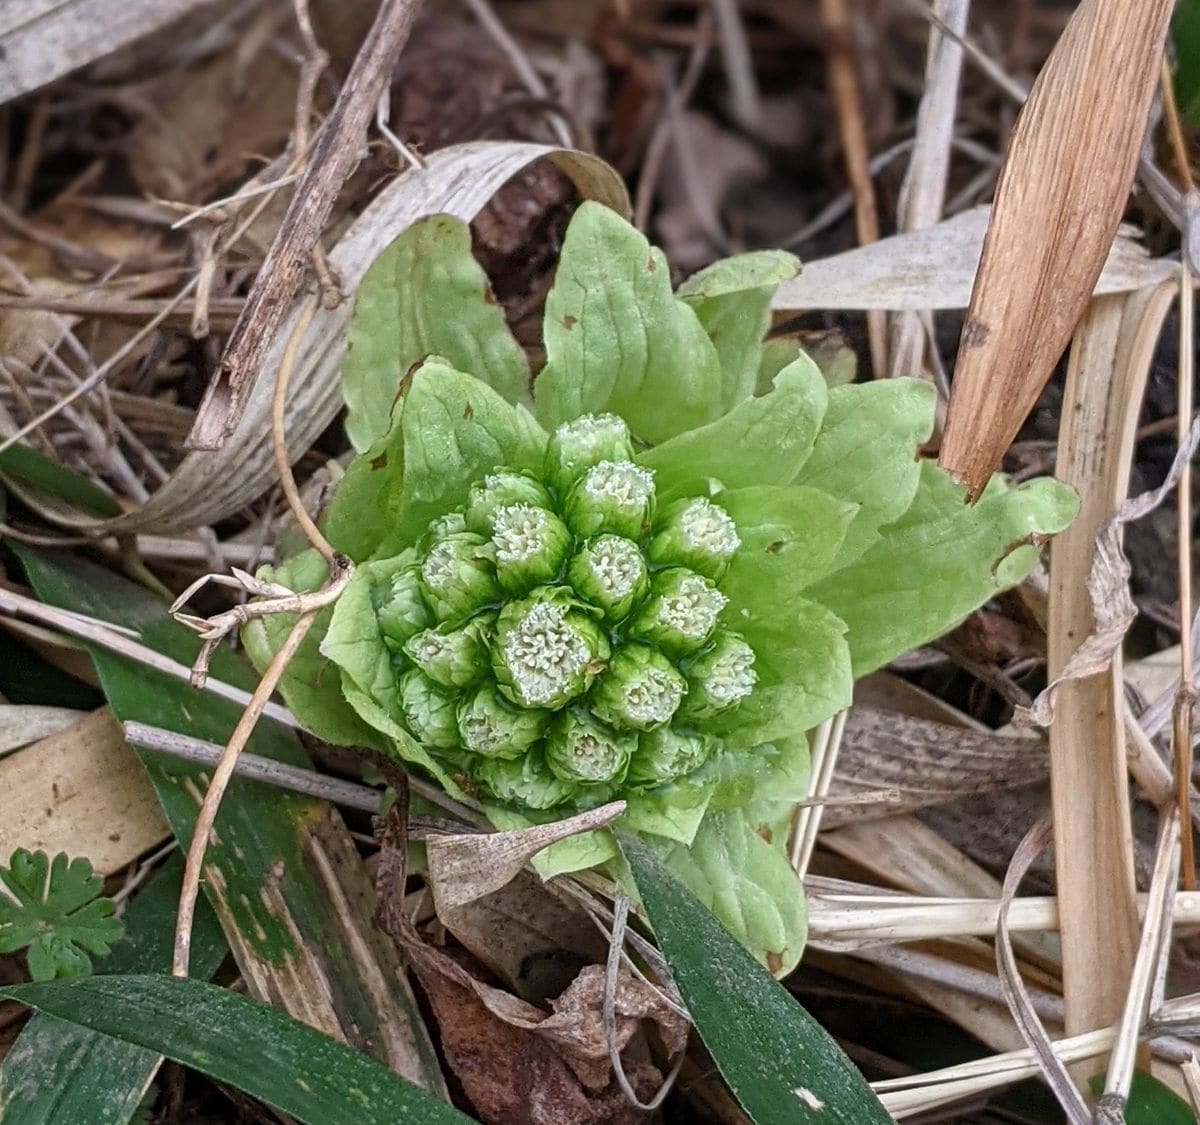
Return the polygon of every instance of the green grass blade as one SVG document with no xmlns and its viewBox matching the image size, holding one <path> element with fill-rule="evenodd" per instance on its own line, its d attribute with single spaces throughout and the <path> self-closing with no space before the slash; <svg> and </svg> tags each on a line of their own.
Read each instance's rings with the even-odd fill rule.
<svg viewBox="0 0 1200 1125">
<path fill-rule="evenodd" d="M 27 1023 L 0 1067 L 0 1120 L 7 1125 L 124 1125 L 132 1119 L 163 1057 L 159 1053 L 45 1013 L 38 1013 Z M 166 971 L 170 966 L 174 924 L 183 868 L 182 858 L 177 854 L 132 901 L 125 915 L 126 934 L 107 957 L 96 963 L 97 974 Z M 193 929 L 192 974 L 205 980 L 214 973 L 229 950 L 219 923 L 206 901 L 200 900 Z"/>
<path fill-rule="evenodd" d="M 862 1125 L 893 1121 L 855 1067 L 818 1023 L 754 959 L 638 838 L 619 832 L 620 845 L 632 871 L 659 944 L 697 1028 L 724 1079 L 756 1125 L 820 1123 Z"/>
<path fill-rule="evenodd" d="M 1200 0 L 1180 0 L 1173 20 L 1172 31 L 1176 54 L 1175 91 L 1181 114 L 1189 124 L 1200 125 Z"/>
<path fill-rule="evenodd" d="M 121 508 L 115 499 L 88 479 L 28 447 L 16 443 L 0 453 L 0 476 L 9 481 L 18 492 L 24 487 L 41 496 L 58 500 L 77 510 L 98 518 L 110 518 L 121 514 Z"/>
<path fill-rule="evenodd" d="M 236 1088 L 309 1125 L 460 1125 L 471 1119 L 362 1054 L 268 1006 L 205 983 L 159 975 L 123 975 L 0 988 L 0 995 L 167 1057 Z"/>
</svg>

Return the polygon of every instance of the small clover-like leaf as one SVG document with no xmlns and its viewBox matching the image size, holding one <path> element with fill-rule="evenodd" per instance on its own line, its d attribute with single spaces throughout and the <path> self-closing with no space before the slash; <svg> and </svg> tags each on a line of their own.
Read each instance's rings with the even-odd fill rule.
<svg viewBox="0 0 1200 1125">
<path fill-rule="evenodd" d="M 102 882 L 86 858 L 71 859 L 61 852 L 51 860 L 45 852 L 19 849 L 13 853 L 8 868 L 0 867 L 0 953 L 10 953 L 28 947 L 28 968 L 34 981 L 86 976 L 92 968 L 88 952 L 102 957 L 123 934 L 123 922 L 114 916 L 113 902 L 100 896 Z"/>
</svg>

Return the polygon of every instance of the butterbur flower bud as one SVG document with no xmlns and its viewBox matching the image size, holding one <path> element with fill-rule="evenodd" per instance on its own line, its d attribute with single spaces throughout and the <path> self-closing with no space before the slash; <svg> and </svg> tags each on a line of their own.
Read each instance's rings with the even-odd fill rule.
<svg viewBox="0 0 1200 1125">
<path fill-rule="evenodd" d="M 684 567 L 672 567 L 656 573 L 651 580 L 651 597 L 632 619 L 630 634 L 657 647 L 673 659 L 679 659 L 699 651 L 712 636 L 719 615 L 727 603 L 727 598 L 719 592 L 710 580 Z"/>
<path fill-rule="evenodd" d="M 471 486 L 465 513 L 466 529 L 481 536 L 490 537 L 494 530 L 493 521 L 498 510 L 511 505 L 525 505 L 536 508 L 551 509 L 552 502 L 549 492 L 540 482 L 525 474 L 509 469 L 488 475 Z"/>
<path fill-rule="evenodd" d="M 392 652 L 400 651 L 407 640 L 431 624 L 433 619 L 421 591 L 418 566 L 414 564 L 400 568 L 391 578 L 389 583 L 376 586 L 373 591 L 377 622 L 385 643 Z"/>
<path fill-rule="evenodd" d="M 524 600 L 507 603 L 500 613 L 492 646 L 492 666 L 500 691 L 511 701 L 521 706 L 555 710 L 587 691 L 596 675 L 606 664 L 610 654 L 610 646 L 604 633 L 593 619 L 565 594 L 546 589 Z"/>
<path fill-rule="evenodd" d="M 657 521 L 656 530 L 647 547 L 647 555 L 651 563 L 659 566 L 684 565 L 714 581 L 722 577 L 740 544 L 735 523 L 723 509 L 705 498 L 699 497 L 676 502 Z"/>
<path fill-rule="evenodd" d="M 453 696 L 418 669 L 411 669 L 397 680 L 398 700 L 405 724 L 417 741 L 428 747 L 453 751 L 460 743 Z"/>
<path fill-rule="evenodd" d="M 421 551 L 427 551 L 440 541 L 451 536 L 461 534 L 468 530 L 463 512 L 456 510 L 434 518 L 429 524 L 420 542 Z"/>
<path fill-rule="evenodd" d="M 576 534 L 586 538 L 607 532 L 633 540 L 641 540 L 652 525 L 654 500 L 653 473 L 628 461 L 603 461 L 588 469 L 576 482 L 568 494 L 563 506 L 563 514 L 567 523 Z"/>
<path fill-rule="evenodd" d="M 424 630 L 409 639 L 404 646 L 404 651 L 417 667 L 438 685 L 449 688 L 463 688 L 477 681 L 489 670 L 490 662 L 488 645 L 490 624 L 495 615 L 474 618 L 461 627 L 440 626 Z"/>
<path fill-rule="evenodd" d="M 630 461 L 633 456 L 633 447 L 626 423 L 614 414 L 588 414 L 560 426 L 551 434 L 544 459 L 544 480 L 563 497 L 579 477 L 589 468 L 603 461 Z"/>
<path fill-rule="evenodd" d="M 505 700 L 494 684 L 486 683 L 460 701 L 457 708 L 457 721 L 464 749 L 488 757 L 515 758 L 521 755 L 543 736 L 552 716 L 551 712 L 538 709 L 517 708 Z"/>
<path fill-rule="evenodd" d="M 535 810 L 546 810 L 576 798 L 578 787 L 561 779 L 548 768 L 542 747 L 536 746 L 525 754 L 513 759 L 495 757 L 481 760 L 474 767 L 474 780 L 493 798 L 504 803 Z"/>
<path fill-rule="evenodd" d="M 622 620 L 645 595 L 649 587 L 648 571 L 642 552 L 633 541 L 615 535 L 605 535 L 592 540 L 579 550 L 569 564 L 567 577 L 572 588 L 582 597 L 602 611 L 606 620 L 616 622 Z"/>
<path fill-rule="evenodd" d="M 687 682 L 662 653 L 645 645 L 635 643 L 623 646 L 614 653 L 607 667 L 598 679 L 590 699 L 592 712 L 601 719 L 617 727 L 648 731 L 668 723 L 676 712 L 687 689 Z"/>
<path fill-rule="evenodd" d="M 755 655 L 749 644 L 740 636 L 731 632 L 719 632 L 712 646 L 695 660 L 687 671 L 688 695 L 681 712 L 682 716 L 692 721 L 706 719 L 729 709 L 751 694 L 757 681 L 757 675 L 754 669 Z"/>
<path fill-rule="evenodd" d="M 558 579 L 574 544 L 571 533 L 558 517 L 548 510 L 526 504 L 514 504 L 498 508 L 494 515 L 492 541 L 495 548 L 496 575 L 500 585 L 508 594 L 523 595 L 538 585 L 545 585 Z"/>
<path fill-rule="evenodd" d="M 546 761 L 551 771 L 563 781 L 579 784 L 618 783 L 623 779 L 631 756 L 636 746 L 636 733 L 618 733 L 582 708 L 572 708 L 557 715 L 553 721 L 546 742 Z"/>
<path fill-rule="evenodd" d="M 632 755 L 626 779 L 629 785 L 648 788 L 667 783 L 690 774 L 704 764 L 712 750 L 712 742 L 700 733 L 678 730 L 670 726 L 664 726 L 640 735 L 637 748 Z"/>
<path fill-rule="evenodd" d="M 480 536 L 469 533 L 457 533 L 443 539 L 432 546 L 420 566 L 420 584 L 426 600 L 440 622 L 460 621 L 485 606 L 497 602 L 500 596 L 490 544 Z"/>
</svg>

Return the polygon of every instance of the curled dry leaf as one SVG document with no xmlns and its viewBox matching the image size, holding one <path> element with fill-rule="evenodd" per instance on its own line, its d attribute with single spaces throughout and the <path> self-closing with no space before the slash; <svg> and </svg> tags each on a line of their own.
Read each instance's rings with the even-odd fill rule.
<svg viewBox="0 0 1200 1125">
<path fill-rule="evenodd" d="M 1167 478 L 1159 488 L 1148 491 L 1121 504 L 1112 520 L 1104 525 L 1096 538 L 1096 551 L 1087 578 L 1087 585 L 1096 627 L 1078 647 L 1061 672 L 1039 695 L 1030 708 L 1017 708 L 1015 721 L 1043 727 L 1049 726 L 1054 716 L 1054 696 L 1059 686 L 1065 682 L 1084 678 L 1106 670 L 1138 612 L 1130 591 L 1131 568 L 1121 545 L 1121 531 L 1124 525 L 1143 517 L 1160 506 L 1176 485 L 1200 442 L 1200 420 L 1193 423 L 1187 441 L 1177 452 Z"/>
<path fill-rule="evenodd" d="M 433 836 L 426 842 L 430 881 L 439 915 L 497 890 L 511 881 L 534 855 L 558 841 L 610 825 L 626 810 L 625 801 L 616 801 L 568 818 L 513 831 L 491 833 Z"/>
<path fill-rule="evenodd" d="M 345 292 L 354 292 L 370 264 L 391 241 L 418 217 L 439 213 L 452 214 L 469 221 L 504 183 L 533 163 L 547 158 L 571 179 L 583 197 L 596 199 L 621 212 L 628 212 L 628 196 L 617 172 L 598 158 L 576 151 L 522 142 L 476 142 L 432 153 L 425 167 L 405 173 L 382 191 L 329 253 L 330 266 L 340 275 Z M 156 531 L 168 534 L 215 522 L 237 511 L 269 489 L 275 480 L 270 421 L 273 380 L 257 379 L 238 426 L 219 451 L 192 451 L 144 506 L 93 528 L 122 533 Z M 292 376 L 286 416 L 287 445 L 294 460 L 307 450 L 343 406 L 337 373 L 346 351 L 346 328 L 353 311 L 353 301 L 343 301 L 336 309 L 319 309 L 301 347 Z M 275 371 L 308 295 L 302 295 L 276 335 L 265 361 L 266 371 Z"/>
<path fill-rule="evenodd" d="M 980 260 L 991 209 L 980 206 L 918 231 L 891 236 L 872 244 L 807 263 L 799 275 L 779 286 L 772 303 L 775 310 L 833 309 L 932 310 L 965 308 L 969 302 Z M 1178 264 L 1162 259 L 1152 259 L 1135 240 L 1133 228 L 1124 227 L 1112 245 L 1094 291 L 1098 295 L 1130 291 L 1178 277 Z"/>
</svg>

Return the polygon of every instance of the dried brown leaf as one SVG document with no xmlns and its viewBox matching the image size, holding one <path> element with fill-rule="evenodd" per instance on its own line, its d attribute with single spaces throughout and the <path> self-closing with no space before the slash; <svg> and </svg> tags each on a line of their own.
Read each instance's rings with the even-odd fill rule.
<svg viewBox="0 0 1200 1125">
<path fill-rule="evenodd" d="M 1170 0 L 1117 3 L 1082 0 L 1037 80 L 1016 126 L 997 186 L 992 215 L 960 345 L 939 464 L 965 481 L 970 495 L 977 496 L 997 466 L 1060 358 L 1093 291 L 1118 228 L 1132 182 L 1173 5 Z"/>
</svg>

